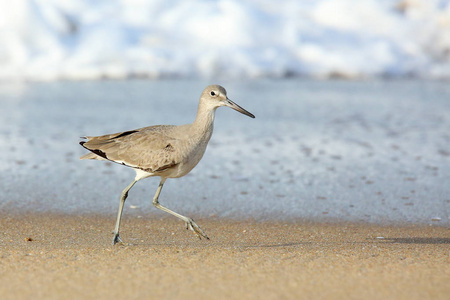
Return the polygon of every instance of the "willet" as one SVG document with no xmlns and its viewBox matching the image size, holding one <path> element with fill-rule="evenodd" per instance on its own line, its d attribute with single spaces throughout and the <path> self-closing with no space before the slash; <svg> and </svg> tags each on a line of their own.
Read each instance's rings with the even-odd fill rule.
<svg viewBox="0 0 450 300">
<path fill-rule="evenodd" d="M 159 176 L 161 180 L 153 199 L 154 206 L 186 222 L 186 228 L 192 230 L 199 238 L 203 237 L 209 239 L 202 229 L 192 219 L 177 213 L 161 205 L 158 200 L 163 186 L 167 178 L 179 178 L 189 173 L 200 161 L 205 151 L 213 131 L 213 125 L 216 109 L 221 106 L 227 106 L 252 118 L 256 117 L 232 101 L 228 99 L 226 91 L 221 85 L 210 85 L 202 92 L 195 121 L 191 124 L 177 126 L 173 125 L 160 125 L 95 137 L 87 136 L 83 138 L 88 140 L 79 143 L 85 148 L 92 152 L 79 158 L 88 159 L 107 160 L 136 169 L 136 175 L 133 181 L 122 191 L 116 223 L 114 231 L 113 245 L 119 242 L 123 243 L 119 235 L 119 230 L 124 204 L 127 198 L 129 190 L 140 180 L 152 176 Z"/>
</svg>

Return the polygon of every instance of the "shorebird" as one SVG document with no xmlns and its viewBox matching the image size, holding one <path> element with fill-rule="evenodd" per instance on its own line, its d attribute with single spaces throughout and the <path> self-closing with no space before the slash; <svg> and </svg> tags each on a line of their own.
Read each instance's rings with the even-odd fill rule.
<svg viewBox="0 0 450 300">
<path fill-rule="evenodd" d="M 153 176 L 160 176 L 160 182 L 153 199 L 154 206 L 186 222 L 186 229 L 191 229 L 198 238 L 202 237 L 209 239 L 202 229 L 192 219 L 175 212 L 161 205 L 158 200 L 165 181 L 169 178 L 179 178 L 189 173 L 200 161 L 205 151 L 212 134 L 215 112 L 218 107 L 227 106 L 254 119 L 255 116 L 229 99 L 226 91 L 221 85 L 210 85 L 203 90 L 199 103 L 196 117 L 193 123 L 179 126 L 171 125 L 158 125 L 127 131 L 99 136 L 90 136 L 82 137 L 85 141 L 81 141 L 80 145 L 92 152 L 80 157 L 80 159 L 87 159 L 106 160 L 132 168 L 137 172 L 134 180 L 122 191 L 119 206 L 112 244 L 123 243 L 119 235 L 119 230 L 124 204 L 128 196 L 128 192 L 139 180 Z"/>
</svg>

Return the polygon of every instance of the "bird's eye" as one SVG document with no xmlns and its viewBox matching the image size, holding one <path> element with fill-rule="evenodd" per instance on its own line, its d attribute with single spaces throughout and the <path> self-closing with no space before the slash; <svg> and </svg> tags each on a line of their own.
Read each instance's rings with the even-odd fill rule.
<svg viewBox="0 0 450 300">
<path fill-rule="evenodd" d="M 210 94 L 212 96 L 216 96 L 216 93 L 213 91 L 211 91 Z"/>
</svg>

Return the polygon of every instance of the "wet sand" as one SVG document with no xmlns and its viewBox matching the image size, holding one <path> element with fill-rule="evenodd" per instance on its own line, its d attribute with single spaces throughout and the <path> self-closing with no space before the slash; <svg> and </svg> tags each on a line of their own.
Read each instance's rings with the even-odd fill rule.
<svg viewBox="0 0 450 300">
<path fill-rule="evenodd" d="M 212 240 L 199 240 L 177 220 L 170 218 L 161 219 L 124 217 L 121 236 L 128 245 L 110 245 L 115 217 L 25 214 L 10 216 L 0 214 L 0 293 L 2 299 L 250 299 L 447 299 L 450 292 L 450 228 L 434 226 L 386 226 L 340 223 L 332 224 L 297 222 L 272 222 L 234 221 L 214 219 L 195 219 Z"/>
</svg>

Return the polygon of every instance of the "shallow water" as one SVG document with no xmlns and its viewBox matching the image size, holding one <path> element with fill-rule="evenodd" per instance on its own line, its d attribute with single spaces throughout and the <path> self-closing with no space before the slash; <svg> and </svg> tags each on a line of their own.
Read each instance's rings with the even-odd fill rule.
<svg viewBox="0 0 450 300">
<path fill-rule="evenodd" d="M 220 82 L 228 89 L 228 97 L 257 116 L 254 120 L 227 108 L 217 110 L 214 134 L 202 162 L 186 177 L 166 182 L 159 201 L 177 212 L 191 216 L 269 219 L 345 220 L 384 223 L 412 222 L 448 225 L 450 209 L 450 85 L 445 82 L 410 81 L 316 81 L 291 79 Z M 97 213 L 116 214 L 120 192 L 135 177 L 132 169 L 106 162 L 77 160 L 86 151 L 78 145 L 80 136 L 105 134 L 157 124 L 183 124 L 193 121 L 200 92 L 209 81 L 165 80 L 158 81 L 132 80 L 128 81 L 103 81 L 0 84 L 0 188 L 2 192 L 0 208 L 3 212 L 32 211 L 46 211 L 70 213 Z M 144 215 L 165 215 L 150 204 L 158 183 L 157 177 L 141 181 L 133 188 L 127 201 L 125 214 Z"/>
</svg>

